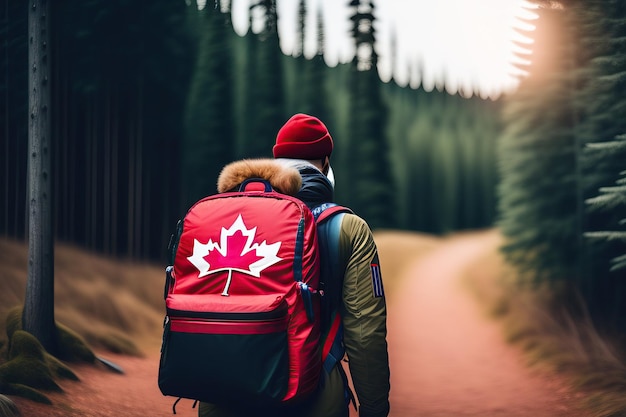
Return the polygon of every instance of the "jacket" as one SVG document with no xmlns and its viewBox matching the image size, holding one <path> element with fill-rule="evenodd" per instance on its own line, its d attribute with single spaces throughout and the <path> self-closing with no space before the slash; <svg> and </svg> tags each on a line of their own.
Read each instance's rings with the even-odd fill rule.
<svg viewBox="0 0 626 417">
<path fill-rule="evenodd" d="M 339 246 L 341 265 L 345 266 L 341 301 L 339 306 L 343 327 L 343 341 L 352 383 L 358 400 L 360 417 L 386 417 L 389 411 L 390 376 L 386 337 L 386 305 L 376 247 L 371 230 L 365 221 L 355 214 L 345 214 L 342 219 Z M 291 176 L 295 167 L 301 178 L 301 186 L 296 196 L 302 200 L 311 208 L 333 200 L 333 187 L 326 177 L 314 166 L 304 161 L 292 160 L 246 160 L 227 165 L 218 179 L 218 191 L 222 192 L 234 189 L 246 178 L 257 177 L 268 179 L 275 189 L 282 192 L 293 185 L 295 180 Z M 323 371 L 323 380 L 317 393 L 304 403 L 280 410 L 268 410 L 267 415 L 291 417 L 347 417 L 349 402 L 347 381 L 341 362 L 328 374 Z M 245 411 L 225 409 L 216 405 L 200 403 L 199 417 L 235 417 L 247 415 Z"/>
</svg>

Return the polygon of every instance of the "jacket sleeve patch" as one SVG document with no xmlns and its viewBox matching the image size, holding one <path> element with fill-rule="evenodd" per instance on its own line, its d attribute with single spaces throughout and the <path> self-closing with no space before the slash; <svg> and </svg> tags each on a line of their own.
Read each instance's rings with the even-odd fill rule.
<svg viewBox="0 0 626 417">
<path fill-rule="evenodd" d="M 384 297 L 384 292 L 381 273 L 380 266 L 378 263 L 372 263 L 371 266 L 372 285 L 373 293 L 374 298 Z"/>
</svg>

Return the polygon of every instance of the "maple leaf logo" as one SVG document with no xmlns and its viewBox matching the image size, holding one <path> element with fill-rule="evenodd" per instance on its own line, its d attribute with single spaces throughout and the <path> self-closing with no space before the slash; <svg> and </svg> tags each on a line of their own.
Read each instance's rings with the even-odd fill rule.
<svg viewBox="0 0 626 417">
<path fill-rule="evenodd" d="M 219 243 L 209 240 L 205 245 L 194 238 L 193 255 L 187 258 L 199 271 L 199 278 L 222 271 L 228 271 L 228 278 L 222 295 L 227 296 L 232 278 L 232 270 L 259 278 L 261 271 L 281 260 L 277 255 L 281 245 L 280 241 L 269 245 L 265 240 L 261 244 L 253 242 L 257 228 L 247 229 L 240 214 L 228 229 L 222 227 Z"/>
</svg>

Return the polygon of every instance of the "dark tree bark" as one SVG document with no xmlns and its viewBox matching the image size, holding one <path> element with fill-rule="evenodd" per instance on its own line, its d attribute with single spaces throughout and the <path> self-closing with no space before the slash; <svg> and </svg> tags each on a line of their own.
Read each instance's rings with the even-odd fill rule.
<svg viewBox="0 0 626 417">
<path fill-rule="evenodd" d="M 28 4 L 29 10 L 28 24 L 29 38 L 29 124 L 28 186 L 29 228 L 28 277 L 23 314 L 23 328 L 37 338 L 49 353 L 56 354 L 57 350 L 56 330 L 54 318 L 54 263 L 51 190 L 51 157 L 50 138 L 51 134 L 50 115 L 49 54 L 49 8 L 47 0 L 30 0 Z"/>
</svg>

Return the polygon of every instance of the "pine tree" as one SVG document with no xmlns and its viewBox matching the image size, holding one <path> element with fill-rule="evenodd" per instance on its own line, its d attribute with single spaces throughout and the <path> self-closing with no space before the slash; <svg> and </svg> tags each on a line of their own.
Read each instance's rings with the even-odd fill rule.
<svg viewBox="0 0 626 417">
<path fill-rule="evenodd" d="M 311 87 L 307 85 L 307 77 L 306 73 L 309 67 L 309 63 L 304 55 L 306 40 L 307 18 L 308 10 L 306 6 L 306 0 L 300 0 L 298 10 L 297 17 L 296 40 L 293 52 L 295 60 L 295 70 L 287 80 L 290 84 L 286 90 L 292 92 L 294 89 L 303 90 Z M 287 97 L 291 97 L 291 102 L 287 102 L 287 106 L 292 114 L 297 112 L 311 114 L 310 108 L 308 105 L 309 97 L 307 93 L 303 91 L 302 94 L 295 95 L 287 93 Z"/>
<path fill-rule="evenodd" d="M 621 272 L 624 250 L 622 241 L 623 215 L 616 205 L 623 197 L 623 172 L 626 153 L 619 141 L 601 142 L 611 137 L 621 138 L 625 129 L 623 89 L 626 78 L 624 5 L 621 1 L 589 2 L 570 0 L 562 4 L 561 10 L 540 9 L 539 27 L 535 34 L 536 39 L 552 39 L 550 44 L 562 46 L 559 53 L 543 51 L 539 44 L 533 56 L 537 62 L 552 63 L 540 69 L 531 67 L 530 77 L 522 83 L 518 94 L 507 99 L 507 128 L 501 142 L 500 226 L 507 239 L 504 249 L 508 259 L 535 278 L 564 281 L 582 294 L 593 316 L 607 324 L 623 327 L 621 318 L 626 310 L 626 285 L 609 274 L 610 259 Z M 544 25 L 550 22 L 549 15 L 554 15 L 562 22 L 552 34 L 543 32 Z"/>
<path fill-rule="evenodd" d="M 355 56 L 352 63 L 350 118 L 350 131 L 349 146 L 352 151 L 347 163 L 350 168 L 349 185 L 351 192 L 349 193 L 350 203 L 359 214 L 366 218 L 373 228 L 394 226 L 395 217 L 394 195 L 395 189 L 392 178 L 389 155 L 389 144 L 386 136 L 387 114 L 388 109 L 381 92 L 381 83 L 377 68 L 378 58 L 376 47 L 374 5 L 373 1 L 352 0 L 349 4 L 354 9 L 351 18 L 353 25 L 352 34 L 355 45 Z"/>
<path fill-rule="evenodd" d="M 317 43 L 316 52 L 311 60 L 304 61 L 301 83 L 300 84 L 302 91 L 302 102 L 299 111 L 308 114 L 314 115 L 324 122 L 332 133 L 333 131 L 332 119 L 330 121 L 330 112 L 328 108 L 328 95 L 326 85 L 326 75 L 328 69 L 324 60 L 324 27 L 321 10 L 322 9 L 318 9 L 317 18 Z"/>
<path fill-rule="evenodd" d="M 271 156 L 276 133 L 282 124 L 287 120 L 285 106 L 283 59 L 278 32 L 278 20 L 276 0 L 260 0 L 251 7 L 258 8 L 262 11 L 264 22 L 263 30 L 258 35 L 259 43 L 257 47 L 256 74 L 255 97 L 256 101 L 253 113 L 248 115 L 249 121 L 255 127 L 251 137 L 247 137 L 243 150 L 245 157 L 266 157 Z"/>
<path fill-rule="evenodd" d="M 307 13 L 306 0 L 300 0 L 298 10 L 298 21 L 294 54 L 295 57 L 303 57 L 305 48 L 305 41 L 306 23 Z"/>
<path fill-rule="evenodd" d="M 580 158 L 581 146 L 577 131 L 579 127 L 579 108 L 575 106 L 575 94 L 579 89 L 580 75 L 575 69 L 584 67 L 588 59 L 587 52 L 575 47 L 583 35 L 575 31 L 583 26 L 580 21 L 586 17 L 582 3 L 573 1 L 567 10 L 539 9 L 540 19 L 534 36 L 538 39 L 550 39 L 551 50 L 536 48 L 533 55 L 537 65 L 529 68 L 530 74 L 524 81 L 515 95 L 507 98 L 504 116 L 506 126 L 499 148 L 501 182 L 499 186 L 499 225 L 507 240 L 503 248 L 508 261 L 536 280 L 570 280 L 574 283 L 582 283 L 584 270 L 583 214 L 580 196 L 581 185 Z"/>
<path fill-rule="evenodd" d="M 603 212 L 608 223 L 612 223 L 616 230 L 610 230 L 587 232 L 585 235 L 591 239 L 603 241 L 614 241 L 621 242 L 621 249 L 614 248 L 623 252 L 612 259 L 612 266 L 609 270 L 613 272 L 620 270 L 626 269 L 626 219 L 626 178 L 626 170 L 622 170 L 615 185 L 603 187 L 599 189 L 600 194 L 592 198 L 587 199 L 586 203 L 590 205 L 593 210 Z M 626 159 L 626 134 L 617 136 L 615 141 L 604 142 L 588 144 L 588 148 L 596 154 L 595 161 L 606 158 L 620 160 L 624 167 Z"/>
<path fill-rule="evenodd" d="M 183 152 L 183 165 L 184 173 L 183 182 L 186 192 L 185 199 L 188 206 L 202 197 L 216 192 L 217 179 L 222 167 L 235 158 L 235 147 L 233 91 L 233 63 L 231 39 L 232 26 L 230 25 L 229 14 L 221 11 L 221 5 L 219 0 L 214 7 L 206 7 L 201 11 L 204 21 L 195 72 L 191 85 L 186 113 L 185 142 Z"/>
<path fill-rule="evenodd" d="M 581 94 L 581 105 L 585 110 L 585 116 L 580 135 L 585 143 L 601 142 L 626 132 L 626 101 L 622 93 L 626 88 L 626 54 L 624 50 L 626 43 L 626 6 L 620 1 L 609 1 L 594 9 L 597 29 L 594 46 L 597 51 L 587 70 L 587 81 Z M 584 184 L 584 197 L 588 198 L 596 194 L 599 187 L 614 183 L 618 173 L 623 167 L 623 160 L 619 154 L 590 152 L 585 154 L 585 162 L 583 166 Z M 604 216 L 591 213 L 587 221 L 587 229 L 593 230 L 606 226 Z M 604 155 L 600 159 L 597 155 Z"/>
<path fill-rule="evenodd" d="M 621 92 L 626 86 L 626 54 L 623 49 L 626 44 L 626 6 L 623 1 L 592 2 L 588 6 L 588 13 L 593 13 L 594 38 L 582 46 L 594 51 L 593 58 L 585 70 L 586 80 L 579 98 L 580 107 L 584 109 L 582 126 L 579 135 L 589 151 L 583 153 L 582 175 L 584 179 L 581 197 L 588 201 L 584 227 L 588 237 L 612 231 L 609 236 L 614 237 L 622 227 L 619 223 L 623 216 L 620 212 L 624 208 L 605 206 L 603 202 L 614 200 L 619 194 L 614 185 L 619 189 L 621 180 L 618 176 L 625 166 L 626 152 L 615 140 L 605 142 L 626 132 L 626 100 Z M 587 267 L 588 276 L 583 294 L 590 305 L 591 312 L 606 322 L 624 329 L 622 318 L 626 310 L 626 282 L 615 278 L 617 273 L 611 271 L 611 264 L 624 253 L 623 242 L 618 239 L 594 239 L 587 240 L 590 257 Z"/>
</svg>

